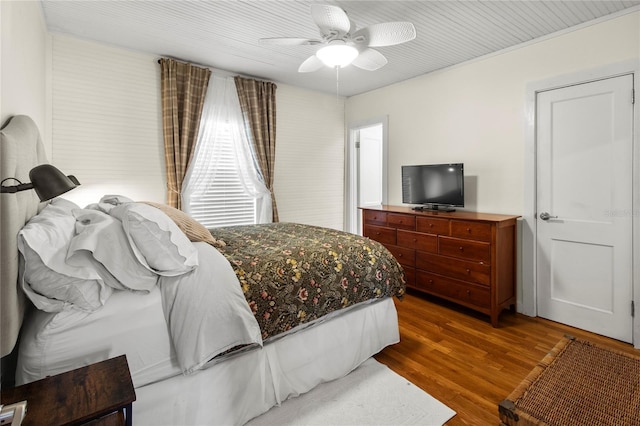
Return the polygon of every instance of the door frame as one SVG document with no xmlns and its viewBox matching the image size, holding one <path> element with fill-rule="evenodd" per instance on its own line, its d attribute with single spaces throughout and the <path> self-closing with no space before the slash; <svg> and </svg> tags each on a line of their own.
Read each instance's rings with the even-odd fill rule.
<svg viewBox="0 0 640 426">
<path fill-rule="evenodd" d="M 537 94 L 541 92 L 629 74 L 633 74 L 634 90 L 639 88 L 639 80 L 640 64 L 636 59 L 563 75 L 529 83 L 526 88 L 524 170 L 524 208 L 522 222 L 522 288 L 518 289 L 518 301 L 519 311 L 530 316 L 537 316 L 536 243 L 537 238 L 536 203 L 536 152 L 536 104 Z M 640 253 L 640 146 L 638 132 L 640 121 L 639 108 L 635 107 L 633 121 L 633 156 L 632 215 L 632 232 L 633 270 L 632 277 L 633 299 L 636 311 L 633 321 L 633 341 L 636 348 L 640 348 L 640 257 L 634 254 Z"/>
<path fill-rule="evenodd" d="M 355 146 L 357 141 L 356 136 L 358 130 L 380 124 L 382 125 L 382 186 L 382 200 L 383 204 L 387 204 L 388 200 L 388 116 L 385 116 L 349 123 L 348 127 L 347 142 L 345 149 L 345 185 L 344 228 L 347 232 L 352 232 L 353 227 L 357 225 L 358 191 L 358 159 Z"/>
</svg>

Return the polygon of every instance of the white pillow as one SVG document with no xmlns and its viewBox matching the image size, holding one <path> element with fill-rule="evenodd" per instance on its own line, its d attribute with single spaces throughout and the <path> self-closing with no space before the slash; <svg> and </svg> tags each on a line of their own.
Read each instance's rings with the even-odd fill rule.
<svg viewBox="0 0 640 426">
<path fill-rule="evenodd" d="M 110 204 L 115 206 L 126 203 L 133 202 L 133 200 L 125 196 L 119 195 L 104 195 L 99 202 L 99 203 L 103 203 Z"/>
<path fill-rule="evenodd" d="M 46 207 L 50 211 L 46 215 L 60 215 L 71 216 L 73 211 L 74 210 L 80 208 L 78 205 L 71 201 L 66 199 L 57 197 L 57 198 L 52 199 Z M 42 212 L 39 214 L 42 215 Z"/>
<path fill-rule="evenodd" d="M 104 195 L 99 202 L 87 205 L 85 209 L 99 210 L 105 213 L 109 213 L 111 209 L 120 204 L 131 202 L 134 202 L 127 197 L 120 195 Z"/>
<path fill-rule="evenodd" d="M 25 268 L 23 273 L 22 286 L 24 292 L 38 309 L 47 312 L 59 312 L 71 308 L 92 312 L 102 307 L 113 291 L 111 287 L 105 285 L 92 269 L 92 265 L 86 262 L 84 266 L 75 266 L 74 276 L 65 275 L 47 267 L 36 252 L 31 249 L 28 245 L 24 244 L 21 249 L 25 264 Z M 89 279 L 77 276 L 90 275 Z M 69 269 L 65 267 L 67 274 Z"/>
<path fill-rule="evenodd" d="M 186 236 L 168 216 L 158 209 L 145 204 L 132 202 L 121 204 L 113 208 L 109 214 L 121 221 L 125 232 L 134 251 L 141 263 L 148 266 L 151 271 L 164 276 L 177 276 L 191 271 L 198 266 L 198 253 L 196 249 Z"/>
<path fill-rule="evenodd" d="M 18 235 L 18 248 L 24 260 L 21 266 L 21 288 L 38 309 L 49 312 L 56 312 L 69 308 L 75 308 L 86 311 L 92 311 L 101 307 L 112 293 L 112 289 L 107 287 L 93 266 L 87 262 L 74 265 L 66 263 L 68 247 L 75 231 L 75 219 L 71 212 L 79 207 L 68 200 L 56 198 L 22 228 Z"/>
<path fill-rule="evenodd" d="M 72 238 L 68 249 L 67 262 L 72 264 L 91 262 L 91 255 L 98 263 L 95 267 L 104 280 L 106 284 L 118 289 L 126 289 L 144 291 L 148 292 L 156 285 L 158 277 L 139 262 L 130 245 L 121 222 L 105 213 L 97 210 L 78 209 L 73 212 L 76 219 L 75 228 L 76 235 Z"/>
</svg>

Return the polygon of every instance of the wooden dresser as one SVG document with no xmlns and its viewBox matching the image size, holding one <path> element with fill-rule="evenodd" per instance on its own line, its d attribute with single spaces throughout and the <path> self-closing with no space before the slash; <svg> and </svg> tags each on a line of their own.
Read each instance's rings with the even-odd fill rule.
<svg viewBox="0 0 640 426">
<path fill-rule="evenodd" d="M 506 307 L 516 308 L 516 221 L 519 216 L 465 212 L 415 211 L 408 207 L 382 206 L 378 208 L 363 208 L 363 235 L 383 243 L 404 267 L 408 287 L 449 300 L 489 315 L 493 326 L 497 326 L 499 313 Z"/>
</svg>

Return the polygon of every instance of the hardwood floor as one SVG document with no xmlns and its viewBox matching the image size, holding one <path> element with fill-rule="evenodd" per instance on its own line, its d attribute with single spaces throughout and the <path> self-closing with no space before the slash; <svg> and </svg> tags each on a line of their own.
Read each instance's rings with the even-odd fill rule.
<svg viewBox="0 0 640 426">
<path fill-rule="evenodd" d="M 497 406 L 499 402 L 506 398 L 553 346 L 566 334 L 587 339 L 631 353 L 640 354 L 632 345 L 617 341 L 540 318 L 533 318 L 508 311 L 501 314 L 498 328 L 493 328 L 486 316 L 441 300 L 409 292 L 403 301 L 395 301 L 398 312 L 401 342 L 383 350 L 375 358 L 415 384 L 457 412 L 447 425 L 499 425 Z"/>
</svg>

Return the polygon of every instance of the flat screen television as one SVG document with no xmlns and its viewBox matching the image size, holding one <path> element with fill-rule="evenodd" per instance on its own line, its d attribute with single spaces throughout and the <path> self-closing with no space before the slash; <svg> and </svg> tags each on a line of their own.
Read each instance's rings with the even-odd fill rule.
<svg viewBox="0 0 640 426">
<path fill-rule="evenodd" d="M 451 164 L 409 165 L 402 166 L 402 203 L 418 205 L 413 208 L 416 210 L 422 210 L 426 209 L 433 210 L 455 211 L 455 207 L 464 207 L 464 163 L 455 163 Z"/>
</svg>

